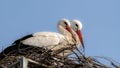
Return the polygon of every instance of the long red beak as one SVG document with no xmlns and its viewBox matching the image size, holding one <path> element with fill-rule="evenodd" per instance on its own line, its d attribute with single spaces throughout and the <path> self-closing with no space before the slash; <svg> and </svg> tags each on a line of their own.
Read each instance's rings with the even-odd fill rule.
<svg viewBox="0 0 120 68">
<path fill-rule="evenodd" d="M 76 40 L 73 34 L 72 29 L 68 26 L 67 25 L 66 30 L 69 31 L 72 35 L 73 39 Z"/>
<path fill-rule="evenodd" d="M 83 48 L 84 48 L 84 44 L 81 31 L 79 30 L 77 30 L 76 33 L 78 34 L 80 42 L 81 42 Z"/>
</svg>

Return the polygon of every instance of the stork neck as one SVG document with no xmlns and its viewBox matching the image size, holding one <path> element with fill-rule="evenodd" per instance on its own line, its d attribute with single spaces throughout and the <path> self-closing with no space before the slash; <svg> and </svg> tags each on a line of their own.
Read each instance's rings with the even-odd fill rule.
<svg viewBox="0 0 120 68">
<path fill-rule="evenodd" d="M 71 35 L 70 32 L 68 32 L 65 28 L 60 25 L 58 25 L 58 31 L 62 34 L 68 36 L 66 35 Z"/>
</svg>

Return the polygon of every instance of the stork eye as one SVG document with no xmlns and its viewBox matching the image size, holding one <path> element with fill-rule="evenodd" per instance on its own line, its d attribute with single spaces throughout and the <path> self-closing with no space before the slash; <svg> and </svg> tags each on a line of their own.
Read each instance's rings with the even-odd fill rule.
<svg viewBox="0 0 120 68">
<path fill-rule="evenodd" d="M 78 24 L 74 24 L 76 25 L 77 28 L 78 26 Z"/>
<path fill-rule="evenodd" d="M 67 22 L 65 22 L 64 23 L 67 27 Z"/>
</svg>

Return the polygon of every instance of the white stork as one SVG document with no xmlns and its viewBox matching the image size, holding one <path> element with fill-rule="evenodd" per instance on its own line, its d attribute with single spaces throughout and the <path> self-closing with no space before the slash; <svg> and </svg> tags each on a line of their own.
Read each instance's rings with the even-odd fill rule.
<svg viewBox="0 0 120 68">
<path fill-rule="evenodd" d="M 82 23 L 78 20 L 72 20 L 71 22 L 72 28 L 76 33 L 79 39 L 78 45 L 81 44 L 83 48 L 85 48 L 84 45 L 82 34 L 81 29 L 82 31 Z"/>
<path fill-rule="evenodd" d="M 66 19 L 61 19 L 58 23 L 58 30 L 59 30 L 61 34 L 53 32 L 39 32 L 28 35 L 17 40 L 10 46 L 4 50 L 2 51 L 4 52 L 0 53 L 1 56 L 2 53 L 6 54 L 16 48 L 18 48 L 18 45 L 22 46 L 26 45 L 38 47 L 43 47 L 56 51 L 58 50 L 66 47 L 70 44 L 73 45 L 71 44 L 75 44 L 76 37 L 74 36 L 74 32 L 71 28 L 70 22 Z M 66 53 L 66 55 L 70 54 L 71 53 Z M 19 45 L 22 44 L 24 45 Z M 4 57 L 3 54 L 2 56 Z"/>
</svg>

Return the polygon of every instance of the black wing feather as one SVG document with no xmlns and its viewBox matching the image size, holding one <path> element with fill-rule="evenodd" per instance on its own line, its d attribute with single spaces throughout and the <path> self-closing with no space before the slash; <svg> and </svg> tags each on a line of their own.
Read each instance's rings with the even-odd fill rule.
<svg viewBox="0 0 120 68">
<path fill-rule="evenodd" d="M 25 48 L 29 46 L 27 45 L 25 45 L 20 42 L 31 37 L 33 37 L 33 35 L 31 34 L 28 35 L 23 37 L 17 40 L 10 46 L 4 49 L 0 54 L 0 60 L 4 58 L 5 56 L 6 55 L 10 52 L 19 48 L 20 47 L 21 48 Z M 20 46 L 19 47 L 19 45 L 20 45 Z"/>
</svg>

